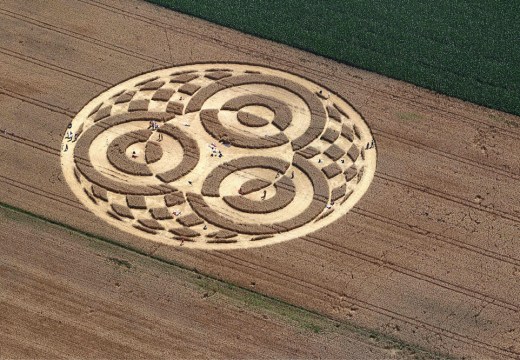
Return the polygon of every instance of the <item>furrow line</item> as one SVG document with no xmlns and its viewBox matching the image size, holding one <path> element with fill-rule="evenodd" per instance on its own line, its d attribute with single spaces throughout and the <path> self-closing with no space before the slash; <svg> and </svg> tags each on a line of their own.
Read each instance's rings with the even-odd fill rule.
<svg viewBox="0 0 520 360">
<path fill-rule="evenodd" d="M 133 51 L 117 45 L 106 42 L 102 40 L 90 37 L 83 34 L 72 31 L 68 29 L 61 28 L 45 22 L 20 14 L 4 9 L 0 8 L 0 14 L 26 22 L 36 26 L 68 36 L 83 41 L 88 42 L 101 47 L 146 61 L 148 61 L 164 66 L 170 65 L 169 63 L 162 60 Z"/>
<path fill-rule="evenodd" d="M 60 151 L 60 149 L 56 149 L 51 147 L 22 137 L 14 134 L 12 133 L 7 133 L 7 134 L 0 129 L 0 136 L 8 140 L 22 144 L 30 147 L 39 149 L 40 150 L 48 153 L 52 155 L 59 155 Z"/>
<path fill-rule="evenodd" d="M 345 298 L 353 305 L 358 307 L 388 318 L 394 318 L 413 326 L 419 326 L 430 332 L 437 334 L 441 334 L 453 340 L 480 347 L 497 354 L 508 356 L 515 355 L 520 355 L 520 353 L 512 350 L 500 348 L 498 346 L 486 343 L 428 323 L 396 312 L 354 297 L 346 294 L 340 294 Z M 283 281 L 292 281 L 283 278 L 295 279 L 300 287 L 317 292 L 321 295 L 325 293 L 330 297 L 337 298 L 338 293 L 323 286 L 304 282 L 298 279 L 282 273 L 268 269 L 260 265 L 253 264 L 249 261 L 247 262 L 228 253 L 225 254 L 220 252 L 219 253 L 224 260 L 234 263 L 241 267 L 248 267 L 255 272 L 261 271 L 270 277 L 276 277 Z M 228 259 L 234 257 L 234 261 Z M 317 290 L 313 289 L 315 286 Z"/>
<path fill-rule="evenodd" d="M 55 201 L 64 205 L 69 206 L 82 211 L 89 213 L 89 210 L 74 203 L 74 204 L 61 200 L 58 196 L 53 194 L 49 195 L 46 194 L 40 189 L 30 186 L 30 188 L 38 190 L 32 190 L 20 185 L 21 184 L 19 181 L 9 180 L 5 180 L 9 178 L 6 178 L 2 176 L 0 178 L 0 182 L 33 194 L 50 200 Z"/>
<path fill-rule="evenodd" d="M 422 144 L 418 142 L 400 137 L 394 134 L 384 131 L 372 126 L 371 128 L 373 133 L 386 138 L 403 143 L 416 148 L 435 154 L 439 156 L 470 165 L 484 170 L 496 172 L 506 177 L 511 179 L 520 180 L 520 174 L 515 173 L 511 171 L 507 171 L 499 167 L 494 166 L 480 163 L 476 161 L 457 155 L 451 154 L 447 152 L 440 150 L 434 148 L 427 145 Z"/>
<path fill-rule="evenodd" d="M 10 97 L 15 98 L 22 101 L 44 108 L 53 112 L 68 116 L 68 117 L 72 117 L 76 114 L 71 111 L 52 104 L 47 103 L 43 101 L 35 99 L 31 97 L 23 95 L 7 89 L 0 87 L 0 93 Z"/>
<path fill-rule="evenodd" d="M 43 60 L 19 53 L 6 48 L 0 46 L 0 53 L 17 59 L 31 63 L 44 68 L 66 74 L 72 77 L 79 79 L 101 86 L 106 87 L 112 85 L 107 82 L 88 75 L 82 74 L 78 72 L 47 62 Z"/>
<path fill-rule="evenodd" d="M 440 242 L 446 243 L 460 248 L 495 260 L 504 262 L 516 266 L 520 266 L 520 259 L 511 257 L 486 249 L 457 240 L 438 233 L 415 226 L 409 225 L 398 220 L 394 219 L 360 208 L 357 206 L 350 210 L 349 212 L 357 214 L 384 223 L 421 236 L 428 237 L 428 239 L 434 239 Z"/>
<path fill-rule="evenodd" d="M 444 289 L 455 292 L 480 301 L 488 302 L 496 307 L 513 311 L 517 313 L 520 309 L 518 305 L 487 295 L 477 291 L 473 290 L 435 278 L 429 275 L 400 266 L 380 259 L 371 255 L 360 252 L 356 250 L 327 241 L 316 236 L 306 235 L 302 239 L 340 253 L 368 262 L 374 265 L 392 270 L 406 276 L 413 278 L 417 280 L 426 282 Z"/>
<path fill-rule="evenodd" d="M 472 208 L 476 210 L 482 211 L 492 215 L 512 221 L 516 223 L 520 223 L 520 217 L 498 210 L 492 210 L 484 206 L 475 204 L 470 201 L 448 194 L 436 190 L 424 185 L 417 184 L 407 180 L 401 179 L 397 177 L 380 172 L 376 172 L 374 176 L 378 178 L 405 186 L 421 191 L 430 195 L 435 196 L 454 203 Z"/>
</svg>

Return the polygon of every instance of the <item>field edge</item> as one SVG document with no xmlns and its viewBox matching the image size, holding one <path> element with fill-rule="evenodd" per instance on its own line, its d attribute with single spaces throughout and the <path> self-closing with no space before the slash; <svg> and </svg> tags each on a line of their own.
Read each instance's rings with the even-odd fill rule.
<svg viewBox="0 0 520 360">
<path fill-rule="evenodd" d="M 89 246 L 99 249 L 103 247 L 103 251 L 108 252 L 114 247 L 158 262 L 169 267 L 175 271 L 182 272 L 189 281 L 194 285 L 205 291 L 208 297 L 218 294 L 222 295 L 239 306 L 247 306 L 262 312 L 266 312 L 280 320 L 316 334 L 336 333 L 340 335 L 351 333 L 378 347 L 385 349 L 394 349 L 400 351 L 401 355 L 410 356 L 416 359 L 454 359 L 448 355 L 435 352 L 425 349 L 417 345 L 406 343 L 395 337 L 355 325 L 349 322 L 337 320 L 316 312 L 255 291 L 210 275 L 175 261 L 165 259 L 119 243 L 102 236 L 80 230 L 68 225 L 8 204 L 0 202 L 0 217 L 6 217 L 15 221 L 28 221 L 37 222 L 60 229 L 81 237 L 90 242 Z M 115 257 L 107 257 L 107 260 L 118 266 L 128 267 L 126 260 Z"/>
</svg>

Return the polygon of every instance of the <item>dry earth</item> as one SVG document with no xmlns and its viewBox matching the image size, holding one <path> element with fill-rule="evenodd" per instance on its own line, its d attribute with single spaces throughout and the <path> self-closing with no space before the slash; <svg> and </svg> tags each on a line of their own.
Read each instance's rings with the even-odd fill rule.
<svg viewBox="0 0 520 360">
<path fill-rule="evenodd" d="M 22 2 L 7 0 L 0 3 L 0 131 L 0 201 L 86 232 L 96 234 L 157 257 L 172 260 L 210 275 L 311 310 L 337 320 L 363 326 L 440 353 L 473 358 L 520 358 L 520 241 L 520 147 L 519 118 L 452 99 L 356 69 L 136 1 L 80 1 Z M 63 178 L 60 162 L 60 144 L 70 120 L 93 98 L 110 87 L 139 74 L 166 67 L 199 62 L 245 62 L 292 72 L 327 88 L 350 103 L 365 118 L 377 142 L 378 160 L 375 177 L 366 194 L 346 216 L 310 235 L 276 245 L 244 250 L 205 251 L 162 245 L 123 232 L 102 221 L 78 201 Z M 2 221 L 2 246 L 10 242 L 17 248 L 2 259 L 2 294 L 26 294 L 24 303 L 32 304 L 27 284 L 46 277 L 65 255 L 51 256 L 58 246 L 78 247 L 61 273 L 71 275 L 84 250 L 69 235 L 27 254 L 43 267 L 22 265 L 25 248 L 42 240 L 25 235 L 25 240 L 15 241 L 17 225 L 8 226 L 8 235 Z M 6 346 L 11 349 L 34 325 L 31 310 L 4 298 L 2 304 L 10 318 L 18 332 Z M 97 279 L 93 274 L 80 273 L 79 279 L 94 287 Z M 38 290 L 51 293 L 57 284 L 51 282 Z M 66 299 L 67 289 L 61 288 L 56 299 Z M 134 305 L 138 298 L 122 307 L 138 312 Z M 55 355 L 44 348 L 41 355 Z M 95 342 L 95 334 L 91 337 L 82 340 Z M 47 317 L 59 321 L 57 313 Z M 70 313 L 62 315 L 75 322 Z M 233 354 L 228 348 L 221 356 Z M 50 313 L 58 309 L 49 305 Z"/>
</svg>

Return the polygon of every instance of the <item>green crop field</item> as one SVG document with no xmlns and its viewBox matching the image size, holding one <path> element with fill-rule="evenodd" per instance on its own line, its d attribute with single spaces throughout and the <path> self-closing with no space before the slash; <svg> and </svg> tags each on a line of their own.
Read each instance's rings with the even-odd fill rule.
<svg viewBox="0 0 520 360">
<path fill-rule="evenodd" d="M 484 0 L 441 0 L 437 1 L 415 0 L 376 1 L 356 0 L 287 0 L 283 1 L 265 0 L 222 0 L 218 1 L 200 0 L 148 0 L 157 4 L 251 34 L 302 49 L 348 64 L 412 83 L 432 90 L 489 107 L 520 115 L 520 1 Z"/>
</svg>

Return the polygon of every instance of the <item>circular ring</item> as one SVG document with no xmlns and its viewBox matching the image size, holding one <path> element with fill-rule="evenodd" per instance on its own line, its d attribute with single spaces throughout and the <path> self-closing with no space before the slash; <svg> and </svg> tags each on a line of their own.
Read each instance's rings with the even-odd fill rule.
<svg viewBox="0 0 520 360">
<path fill-rule="evenodd" d="M 125 231 L 156 242 L 202 249 L 222 249 L 254 247 L 277 243 L 306 235 L 331 223 L 348 212 L 367 190 L 375 172 L 376 162 L 375 142 L 365 121 L 347 102 L 315 83 L 296 75 L 265 67 L 241 64 L 195 64 L 159 70 L 130 79 L 104 92 L 88 103 L 74 118 L 63 139 L 61 160 L 65 178 L 72 190 L 84 205 L 105 221 Z"/>
</svg>

